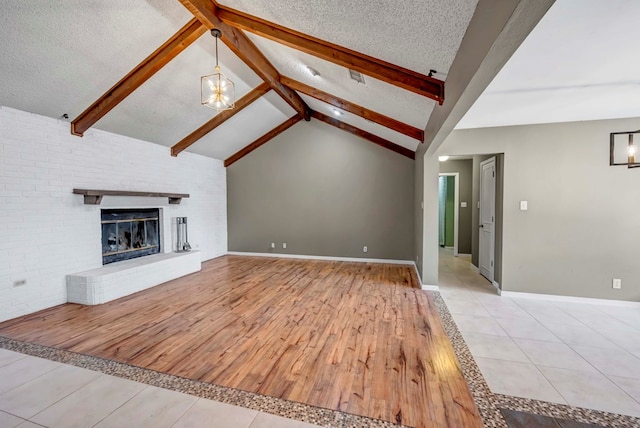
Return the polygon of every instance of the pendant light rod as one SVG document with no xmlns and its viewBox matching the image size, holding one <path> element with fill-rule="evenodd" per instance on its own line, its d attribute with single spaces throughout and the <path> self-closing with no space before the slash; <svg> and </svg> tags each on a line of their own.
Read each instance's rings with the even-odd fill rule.
<svg viewBox="0 0 640 428">
<path fill-rule="evenodd" d="M 219 66 L 218 61 L 218 39 L 221 38 L 222 34 L 221 30 L 215 28 L 211 30 L 211 33 L 214 38 L 215 36 L 216 41 L 215 46 L 216 68 L 217 67 Z"/>
</svg>

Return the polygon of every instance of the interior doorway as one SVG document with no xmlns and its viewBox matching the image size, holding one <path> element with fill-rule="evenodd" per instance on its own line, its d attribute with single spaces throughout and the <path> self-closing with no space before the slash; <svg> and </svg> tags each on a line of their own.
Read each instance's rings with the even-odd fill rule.
<svg viewBox="0 0 640 428">
<path fill-rule="evenodd" d="M 458 251 L 459 197 L 459 173 L 439 173 L 439 243 L 441 247 L 453 249 L 453 255 L 458 257 Z"/>
<path fill-rule="evenodd" d="M 495 227 L 495 212 L 496 190 L 496 158 L 492 157 L 480 163 L 480 186 L 479 209 L 479 256 L 478 261 L 480 274 L 493 283 L 494 279 Z"/>
</svg>

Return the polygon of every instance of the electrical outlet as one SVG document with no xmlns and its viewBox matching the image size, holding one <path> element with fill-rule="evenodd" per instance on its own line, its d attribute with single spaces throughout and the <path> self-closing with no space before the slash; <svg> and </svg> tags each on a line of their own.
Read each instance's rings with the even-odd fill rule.
<svg viewBox="0 0 640 428">
<path fill-rule="evenodd" d="M 27 281 L 26 279 L 20 279 L 22 280 L 17 280 L 13 282 L 13 287 L 17 287 L 26 285 Z"/>
<path fill-rule="evenodd" d="M 275 244 L 273 241 L 271 244 L 271 248 L 274 249 L 275 249 Z"/>
<path fill-rule="evenodd" d="M 368 247 L 366 246 L 363 247 L 363 252 L 366 253 L 368 252 Z"/>
<path fill-rule="evenodd" d="M 615 289 L 621 289 L 621 279 L 613 279 L 612 284 L 612 288 Z"/>
<path fill-rule="evenodd" d="M 283 249 L 286 249 L 287 247 L 287 243 L 283 243 L 282 246 Z"/>
</svg>

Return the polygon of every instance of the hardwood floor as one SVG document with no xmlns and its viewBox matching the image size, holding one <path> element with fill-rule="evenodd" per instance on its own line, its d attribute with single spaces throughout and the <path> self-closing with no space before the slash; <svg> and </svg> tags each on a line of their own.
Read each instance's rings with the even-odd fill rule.
<svg viewBox="0 0 640 428">
<path fill-rule="evenodd" d="M 225 256 L 204 263 L 202 271 L 100 306 L 62 305 L 0 324 L 0 335 L 113 360 L 202 381 L 417 427 L 481 427 L 482 423 L 432 301 L 427 294 L 416 288 L 417 280 L 411 266 Z"/>
</svg>

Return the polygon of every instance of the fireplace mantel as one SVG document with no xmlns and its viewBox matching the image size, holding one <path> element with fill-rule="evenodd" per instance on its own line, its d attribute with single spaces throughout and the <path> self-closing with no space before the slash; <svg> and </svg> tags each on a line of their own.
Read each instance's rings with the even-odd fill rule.
<svg viewBox="0 0 640 428">
<path fill-rule="evenodd" d="M 158 192 L 144 192 L 134 191 L 112 190 L 82 189 L 78 189 L 74 188 L 72 193 L 84 196 L 84 205 L 98 205 L 101 203 L 103 196 L 121 196 L 144 197 L 167 197 L 169 204 L 180 204 L 183 197 L 184 198 L 189 198 L 189 194 L 170 193 Z"/>
</svg>

